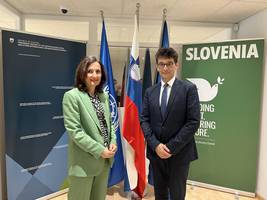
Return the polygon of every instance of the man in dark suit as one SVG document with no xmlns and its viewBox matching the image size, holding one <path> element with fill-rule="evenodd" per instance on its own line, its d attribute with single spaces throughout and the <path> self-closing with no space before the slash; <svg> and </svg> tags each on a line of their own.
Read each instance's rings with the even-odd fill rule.
<svg viewBox="0 0 267 200">
<path fill-rule="evenodd" d="M 141 125 L 147 144 L 147 154 L 153 171 L 155 200 L 168 200 L 170 194 L 171 200 L 184 200 L 186 191 L 186 182 L 188 175 L 190 162 L 198 158 L 194 135 L 199 126 L 200 118 L 200 105 L 196 86 L 188 81 L 176 80 L 175 75 L 178 68 L 178 53 L 172 48 L 160 48 L 156 54 L 156 59 L 157 69 L 161 77 L 161 82 L 147 89 L 145 94 L 142 113 L 140 117 Z"/>
</svg>

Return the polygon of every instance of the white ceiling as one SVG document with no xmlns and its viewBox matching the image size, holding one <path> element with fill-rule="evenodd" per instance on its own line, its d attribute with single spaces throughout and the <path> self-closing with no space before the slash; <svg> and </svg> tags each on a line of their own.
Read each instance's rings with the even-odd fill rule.
<svg viewBox="0 0 267 200">
<path fill-rule="evenodd" d="M 236 23 L 248 17 L 253 15 L 267 7 L 267 0 L 104 0 L 37 0 L 3 0 L 23 14 L 28 15 L 36 14 L 39 15 L 63 15 L 60 11 L 59 7 L 62 6 L 67 7 L 69 12 L 66 15 L 82 17 L 92 17 L 96 16 L 99 17 L 99 11 L 103 9 L 106 18 L 127 18 L 131 17 L 135 11 L 137 2 L 141 3 L 140 13 L 140 17 L 146 19 L 162 19 L 162 12 L 163 8 L 167 8 L 167 19 L 170 20 L 190 22 L 208 22 L 231 23 Z"/>
<path fill-rule="evenodd" d="M 220 36 L 220 40 L 223 38 L 230 39 L 230 32 L 229 28 L 232 24 L 237 23 L 267 8 L 267 0 L 0 0 L 0 27 L 12 27 L 12 23 L 16 23 L 16 17 L 10 17 L 13 13 L 8 11 L 7 7 L 13 11 L 25 16 L 25 26 L 27 31 L 66 38 L 82 40 L 88 40 L 89 33 L 88 22 L 82 20 L 81 25 L 74 20 L 72 25 L 71 17 L 64 21 L 64 17 L 60 10 L 60 6 L 65 6 L 68 10 L 66 16 L 81 17 L 95 17 L 100 19 L 100 15 L 99 11 L 103 9 L 105 18 L 111 20 L 106 20 L 106 26 L 109 43 L 121 45 L 123 42 L 131 44 L 134 26 L 133 21 L 133 15 L 135 12 L 137 2 L 141 4 L 140 11 L 140 41 L 143 46 L 157 47 L 160 36 L 162 14 L 163 8 L 167 9 L 167 16 L 170 39 L 171 44 L 180 44 L 204 41 L 210 41 L 213 39 L 217 41 L 216 37 Z M 115 67 L 115 77 L 120 81 L 123 67 L 128 54 L 127 47 L 123 48 L 117 48 L 113 47 L 111 51 L 112 62 Z M 97 20 L 97 36 L 97 41 L 100 42 L 100 34 L 102 29 L 101 20 Z M 216 25 L 210 25 L 204 23 L 209 22 Z M 141 57 L 145 54 L 142 49 Z M 53 16 L 62 16 L 57 18 Z M 202 23 L 195 23 L 194 22 L 204 22 Z M 93 18 L 90 23 L 95 20 Z M 267 23 L 262 22 L 263 25 Z"/>
</svg>

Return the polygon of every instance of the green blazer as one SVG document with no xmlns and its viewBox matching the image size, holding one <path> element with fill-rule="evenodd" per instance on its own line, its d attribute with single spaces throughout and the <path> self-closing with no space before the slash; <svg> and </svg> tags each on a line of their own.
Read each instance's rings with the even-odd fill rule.
<svg viewBox="0 0 267 200">
<path fill-rule="evenodd" d="M 68 158 L 69 169 L 68 172 L 69 176 L 85 177 L 98 175 L 102 171 L 107 159 L 111 167 L 114 158 L 105 159 L 100 156 L 104 149 L 104 141 L 102 135 L 101 137 L 100 125 L 99 121 L 93 106 L 87 93 L 80 91 L 76 88 L 64 93 L 63 102 L 63 106 L 64 124 L 67 131 L 69 135 Z M 110 140 L 110 143 L 116 144 L 116 137 L 115 133 L 114 128 L 111 122 L 111 116 L 109 106 L 109 100 L 108 95 L 104 93 L 100 93 L 99 96 L 100 100 L 102 103 L 104 110 L 105 119 L 107 123 Z"/>
</svg>

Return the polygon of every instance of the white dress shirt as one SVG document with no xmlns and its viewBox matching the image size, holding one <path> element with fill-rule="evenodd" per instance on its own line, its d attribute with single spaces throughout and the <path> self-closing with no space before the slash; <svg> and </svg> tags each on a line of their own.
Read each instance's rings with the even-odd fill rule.
<svg viewBox="0 0 267 200">
<path fill-rule="evenodd" d="M 171 80 L 167 82 L 168 86 L 167 87 L 167 105 L 168 103 L 168 102 L 171 91 L 172 86 L 175 80 L 175 75 Z M 159 101 L 159 105 L 161 105 L 161 101 L 162 95 L 164 89 L 165 81 L 164 83 L 162 79 L 161 81 L 161 85 L 160 94 Z"/>
</svg>

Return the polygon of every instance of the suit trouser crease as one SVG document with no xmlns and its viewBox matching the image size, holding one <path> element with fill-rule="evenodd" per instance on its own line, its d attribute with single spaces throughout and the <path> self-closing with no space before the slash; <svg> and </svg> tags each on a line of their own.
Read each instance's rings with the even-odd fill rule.
<svg viewBox="0 0 267 200">
<path fill-rule="evenodd" d="M 170 194 L 171 200 L 183 200 L 185 199 L 186 189 L 186 183 L 188 175 L 189 169 L 189 164 L 178 164 L 174 163 L 172 159 L 162 159 L 158 158 L 151 160 L 151 161 L 154 179 L 154 186 L 155 200 L 169 200 L 169 196 Z"/>
</svg>

